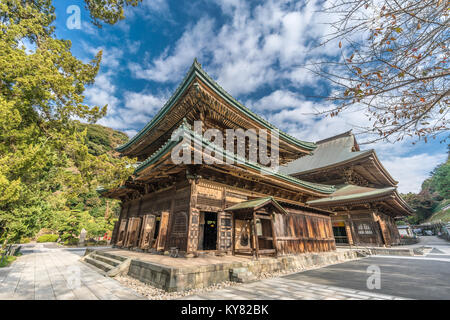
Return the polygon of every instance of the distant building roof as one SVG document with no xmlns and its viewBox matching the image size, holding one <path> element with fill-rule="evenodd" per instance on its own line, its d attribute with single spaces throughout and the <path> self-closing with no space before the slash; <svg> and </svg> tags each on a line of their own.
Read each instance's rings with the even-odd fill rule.
<svg viewBox="0 0 450 320">
<path fill-rule="evenodd" d="M 300 158 L 289 163 L 284 167 L 281 170 L 288 174 L 293 174 L 301 172 L 313 170 L 349 160 L 364 154 L 371 153 L 373 149 L 362 151 L 361 152 L 354 136 L 350 130 L 344 133 L 316 142 L 317 147 L 314 151 L 312 155 Z"/>
<path fill-rule="evenodd" d="M 322 140 L 316 142 L 317 147 L 312 154 L 304 156 L 288 163 L 287 165 L 279 167 L 281 172 L 307 179 L 308 175 L 326 170 L 360 162 L 367 163 L 367 169 L 372 177 L 376 179 L 374 183 L 380 185 L 385 185 L 394 186 L 398 183 L 394 179 L 383 166 L 379 160 L 374 149 L 370 149 L 361 151 L 354 135 L 351 130 L 341 134 Z"/>
</svg>

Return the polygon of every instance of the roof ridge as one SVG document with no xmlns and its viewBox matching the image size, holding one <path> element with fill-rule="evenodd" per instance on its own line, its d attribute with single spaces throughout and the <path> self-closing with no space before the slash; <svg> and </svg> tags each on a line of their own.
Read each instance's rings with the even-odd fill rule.
<svg viewBox="0 0 450 320">
<path fill-rule="evenodd" d="M 353 129 L 351 129 L 347 131 L 330 137 L 320 140 L 315 142 L 315 144 L 321 144 L 330 141 L 335 140 L 342 137 L 353 135 L 352 130 Z"/>
</svg>

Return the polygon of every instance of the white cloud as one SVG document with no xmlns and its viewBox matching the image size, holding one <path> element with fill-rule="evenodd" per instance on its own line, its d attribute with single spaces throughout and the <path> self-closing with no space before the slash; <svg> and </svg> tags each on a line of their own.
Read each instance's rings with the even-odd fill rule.
<svg viewBox="0 0 450 320">
<path fill-rule="evenodd" d="M 447 154 L 445 153 L 430 154 L 426 153 L 407 156 L 399 156 L 383 159 L 382 163 L 394 178 L 399 181 L 398 188 L 399 192 L 404 193 L 410 192 L 417 193 L 419 192 L 423 181 L 429 177 L 431 172 L 436 166 L 445 161 Z"/>
<path fill-rule="evenodd" d="M 159 109 L 163 106 L 167 99 L 165 96 L 161 95 L 156 96 L 145 92 L 134 92 L 126 91 L 123 95 L 123 101 L 121 101 L 122 108 L 120 108 L 120 112 L 114 112 L 110 113 L 105 117 L 99 120 L 99 124 L 119 130 L 124 130 L 129 135 L 137 131 L 129 128 L 141 126 L 149 122 Z"/>
<path fill-rule="evenodd" d="M 164 83 L 178 81 L 194 57 L 199 57 L 200 61 L 207 65 L 207 70 L 214 75 L 219 83 L 232 94 L 245 94 L 253 92 L 262 86 L 274 84 L 281 80 L 286 79 L 297 84 L 314 82 L 313 77 L 302 75 L 295 67 L 314 57 L 331 53 L 330 49 L 322 48 L 317 48 L 313 42 L 327 30 L 326 25 L 320 23 L 323 19 L 318 12 L 318 1 L 310 1 L 305 4 L 272 0 L 252 7 L 245 2 L 232 0 L 218 3 L 222 10 L 226 22 L 217 29 L 214 28 L 216 21 L 209 18 L 201 18 L 193 25 L 188 26 L 182 35 L 173 46 L 168 46 L 162 55 L 154 58 L 148 63 L 143 65 L 135 63 L 130 64 L 130 68 L 135 77 Z"/>
<path fill-rule="evenodd" d="M 123 132 L 130 138 L 136 135 L 139 132 L 136 130 L 124 130 Z"/>
<path fill-rule="evenodd" d="M 190 65 L 195 57 L 201 52 L 205 44 L 212 41 L 212 35 L 210 31 L 213 27 L 213 20 L 206 18 L 200 20 L 191 28 L 189 32 L 185 32 L 181 38 L 177 42 L 172 55 L 168 55 L 168 47 L 164 53 L 156 58 L 148 65 L 144 69 L 140 64 L 134 63 L 130 63 L 129 66 L 135 77 L 139 78 L 161 82 L 176 81 L 180 81 L 181 74 L 186 71 L 186 67 Z"/>
<path fill-rule="evenodd" d="M 141 19 L 142 18 L 154 20 L 159 20 L 163 19 L 166 20 L 170 20 L 171 16 L 169 2 L 166 0 L 143 0 L 141 4 L 140 2 L 137 7 L 129 6 L 125 7 L 124 14 L 127 19 L 120 21 L 125 23 L 137 18 Z"/>
<path fill-rule="evenodd" d="M 102 51 L 102 55 L 101 66 L 105 68 L 117 70 L 121 65 L 121 60 L 124 54 L 123 50 L 118 48 L 112 47 L 108 48 L 100 46 L 101 47 L 96 47 L 96 48 L 85 45 L 85 48 L 87 52 L 92 54 L 93 55 L 97 54 L 101 49 Z"/>
<path fill-rule="evenodd" d="M 146 114 L 147 115 L 154 115 L 164 104 L 167 99 L 162 96 L 156 96 L 151 94 L 131 92 L 125 92 L 124 97 L 125 103 L 125 107 L 133 111 Z"/>
<path fill-rule="evenodd" d="M 94 85 L 86 88 L 84 94 L 89 104 L 94 105 L 101 107 L 108 104 L 108 114 L 113 114 L 117 112 L 117 108 L 119 105 L 119 99 L 115 96 L 116 92 L 116 87 L 113 83 L 112 76 L 112 72 L 105 72 L 97 75 Z"/>
<path fill-rule="evenodd" d="M 316 102 L 309 100 L 297 93 L 286 90 L 276 90 L 270 94 L 255 101 L 247 100 L 246 105 L 260 114 L 264 114 L 268 121 L 290 134 L 302 140 L 311 141 L 317 141 L 349 130 L 355 127 L 355 125 L 368 125 L 368 120 L 364 113 L 359 111 L 356 107 L 347 111 L 341 113 L 337 116 L 333 117 L 327 117 L 317 114 L 322 111 L 330 109 L 332 105 L 322 102 Z"/>
</svg>

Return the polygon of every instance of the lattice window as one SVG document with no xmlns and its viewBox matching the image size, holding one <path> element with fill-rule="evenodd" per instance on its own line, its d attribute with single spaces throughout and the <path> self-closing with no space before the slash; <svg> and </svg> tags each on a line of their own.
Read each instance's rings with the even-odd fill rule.
<svg viewBox="0 0 450 320">
<path fill-rule="evenodd" d="M 181 237 L 185 235 L 187 231 L 187 214 L 184 212 L 179 212 L 175 214 L 173 226 L 172 231 L 172 236 L 177 237 Z"/>
<path fill-rule="evenodd" d="M 222 208 L 222 200 L 220 199 L 215 199 L 202 196 L 199 195 L 197 198 L 197 204 L 202 205 L 216 207 Z"/>
</svg>

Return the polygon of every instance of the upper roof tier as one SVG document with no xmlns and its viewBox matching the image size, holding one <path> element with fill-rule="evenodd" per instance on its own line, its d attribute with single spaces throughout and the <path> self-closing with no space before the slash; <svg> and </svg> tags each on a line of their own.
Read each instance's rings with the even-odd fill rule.
<svg viewBox="0 0 450 320">
<path fill-rule="evenodd" d="M 354 135 L 351 130 L 344 133 L 316 142 L 317 147 L 311 155 L 300 158 L 289 163 L 280 170 L 285 173 L 311 181 L 315 181 L 321 177 L 325 179 L 324 172 L 331 178 L 334 171 L 341 175 L 345 172 L 345 168 L 351 167 L 367 180 L 370 184 L 382 186 L 384 185 L 391 186 L 398 184 L 381 163 L 373 149 L 361 151 Z M 324 183 L 324 181 L 319 182 Z"/>
<path fill-rule="evenodd" d="M 216 83 L 202 68 L 198 62 L 195 60 L 182 82 L 167 102 L 145 127 L 126 143 L 116 148 L 123 155 L 138 157 L 141 161 L 155 152 L 163 144 L 167 141 L 171 134 L 181 123 L 185 119 L 191 123 L 196 120 L 201 120 L 211 125 L 221 126 L 224 128 L 241 129 L 256 129 L 277 130 L 279 134 L 280 164 L 291 161 L 309 153 L 317 147 L 314 143 L 299 140 L 281 131 L 240 103 Z"/>
</svg>

